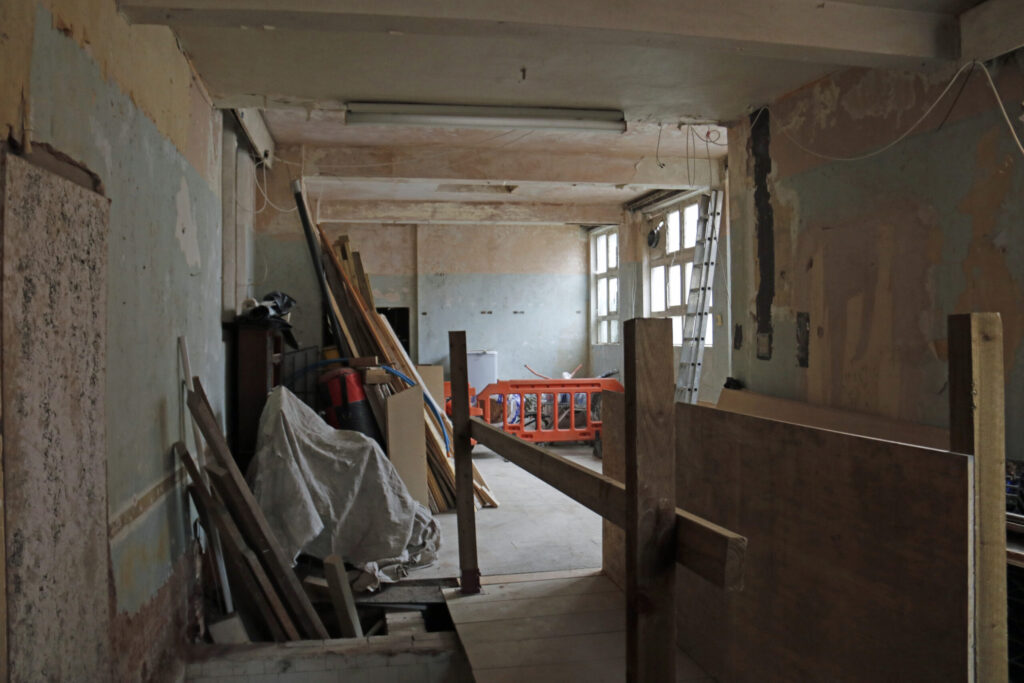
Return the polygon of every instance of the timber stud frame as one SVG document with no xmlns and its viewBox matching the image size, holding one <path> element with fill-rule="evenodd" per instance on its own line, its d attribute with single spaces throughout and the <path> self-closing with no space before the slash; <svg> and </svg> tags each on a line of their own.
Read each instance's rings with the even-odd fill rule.
<svg viewBox="0 0 1024 683">
<path fill-rule="evenodd" d="M 619 482 L 507 433 L 478 418 L 470 418 L 465 331 L 449 332 L 453 410 L 459 550 L 463 593 L 472 594 L 480 591 L 470 449 L 471 437 L 626 531 L 627 541 L 627 681 L 675 681 L 675 563 L 681 564 L 723 590 L 742 590 L 746 538 L 675 507 L 674 391 L 671 322 L 667 319 L 634 319 L 625 323 L 626 391 L 626 483 Z"/>
</svg>

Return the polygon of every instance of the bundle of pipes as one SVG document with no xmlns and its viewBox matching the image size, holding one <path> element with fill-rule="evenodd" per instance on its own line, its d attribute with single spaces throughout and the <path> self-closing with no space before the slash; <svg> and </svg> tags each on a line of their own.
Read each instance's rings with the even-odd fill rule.
<svg viewBox="0 0 1024 683">
<path fill-rule="evenodd" d="M 332 332 L 342 357 L 378 356 L 382 365 L 393 371 L 387 383 L 367 385 L 367 395 L 377 423 L 383 428 L 383 405 L 387 397 L 402 390 L 411 382 L 422 389 L 424 396 L 424 431 L 427 455 L 427 479 L 432 511 L 439 512 L 455 508 L 454 466 L 450 454 L 452 426 L 437 400 L 444 397 L 432 397 L 406 351 L 402 346 L 386 318 L 376 312 L 372 291 L 358 252 L 352 251 L 347 236 L 340 236 L 332 246 L 322 228 L 312 222 L 301 180 L 296 180 L 292 185 L 293 192 L 317 274 L 322 296 L 328 305 Z M 474 486 L 478 503 L 485 507 L 496 507 L 497 503 L 479 472 L 474 468 Z"/>
</svg>

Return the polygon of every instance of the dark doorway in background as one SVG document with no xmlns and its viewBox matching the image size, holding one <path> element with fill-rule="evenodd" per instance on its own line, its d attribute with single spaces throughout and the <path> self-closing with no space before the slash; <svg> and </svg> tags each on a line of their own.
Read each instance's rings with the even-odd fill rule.
<svg viewBox="0 0 1024 683">
<path fill-rule="evenodd" d="M 410 347 L 410 309 L 407 307 L 378 307 L 377 312 L 385 316 L 393 329 L 399 341 L 411 358 L 413 358 Z"/>
</svg>

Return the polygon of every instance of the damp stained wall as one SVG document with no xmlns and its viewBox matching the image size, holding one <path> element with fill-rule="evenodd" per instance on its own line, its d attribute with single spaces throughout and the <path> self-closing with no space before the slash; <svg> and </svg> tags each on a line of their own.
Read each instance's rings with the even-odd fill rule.
<svg viewBox="0 0 1024 683">
<path fill-rule="evenodd" d="M 27 129 L 35 146 L 46 144 L 97 174 L 110 201 L 106 333 L 106 456 L 113 641 L 117 679 L 134 680 L 169 674 L 182 639 L 188 591 L 188 513 L 181 475 L 169 447 L 187 433 L 175 338 L 185 334 L 190 347 L 193 372 L 204 378 L 217 411 L 223 408 L 224 353 L 220 327 L 221 251 L 220 158 L 222 121 L 166 28 L 128 27 L 111 0 L 5 0 L 0 10 L 0 60 L 5 64 L 0 84 L 0 125 L 22 142 Z"/>
<path fill-rule="evenodd" d="M 774 223 L 770 247 L 775 267 L 762 273 L 760 255 L 750 120 L 735 123 L 729 130 L 734 322 L 744 327 L 743 344 L 733 353 L 734 374 L 753 391 L 938 426 L 948 425 L 947 315 L 974 311 L 999 311 L 1004 325 L 1007 416 L 1024 412 L 1024 159 L 1017 150 L 981 73 L 976 70 L 952 109 L 953 95 L 944 100 L 914 134 L 885 152 L 858 162 L 820 160 L 800 147 L 835 157 L 861 156 L 891 142 L 918 120 L 947 84 L 953 71 L 930 75 L 855 69 L 840 72 L 804 88 L 770 105 L 770 170 L 762 189 L 767 190 Z M 994 79 L 1014 120 L 1024 99 L 1024 50 L 992 65 Z M 770 304 L 771 358 L 757 357 L 757 290 L 767 284 L 775 284 Z M 1024 423 L 1007 419 L 1007 457 L 1024 459 Z M 797 366 L 797 314 L 809 314 L 808 367 Z"/>
</svg>

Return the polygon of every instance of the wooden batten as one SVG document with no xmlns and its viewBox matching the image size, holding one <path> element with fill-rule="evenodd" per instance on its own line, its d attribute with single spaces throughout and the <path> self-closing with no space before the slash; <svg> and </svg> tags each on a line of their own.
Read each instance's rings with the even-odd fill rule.
<svg viewBox="0 0 1024 683">
<path fill-rule="evenodd" d="M 948 327 L 950 399 L 950 434 L 952 450 L 973 455 L 975 535 L 974 540 L 975 641 L 976 645 L 976 681 L 1006 682 L 1008 675 L 1008 647 L 1006 579 L 1005 419 L 1002 321 L 998 313 L 976 313 L 950 316 Z"/>
<path fill-rule="evenodd" d="M 475 510 L 469 415 L 468 375 L 465 332 L 454 331 L 449 333 L 450 362 L 451 368 L 453 433 L 456 476 L 456 504 L 458 519 L 458 538 L 462 593 L 480 593 L 480 572 L 478 563 L 475 522 Z"/>
</svg>

